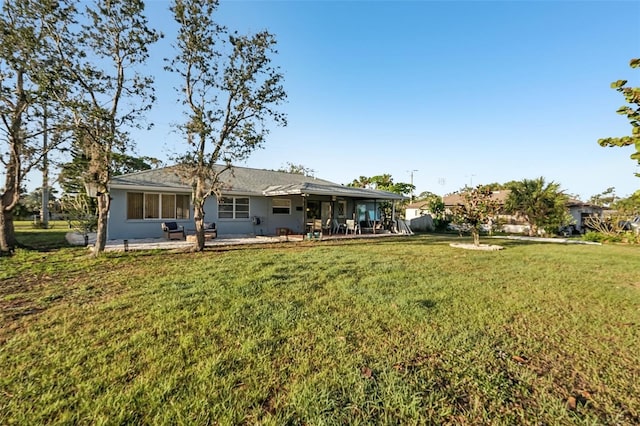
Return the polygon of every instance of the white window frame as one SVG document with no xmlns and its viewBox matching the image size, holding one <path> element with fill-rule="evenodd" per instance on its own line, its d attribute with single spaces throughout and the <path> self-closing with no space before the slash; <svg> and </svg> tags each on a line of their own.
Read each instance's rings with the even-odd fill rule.
<svg viewBox="0 0 640 426">
<path fill-rule="evenodd" d="M 290 215 L 292 206 L 291 199 L 279 198 L 272 198 L 272 215 Z M 281 211 L 276 211 L 276 209 L 283 210 Z"/>
<path fill-rule="evenodd" d="M 343 200 L 338 200 L 337 202 L 338 206 L 337 211 L 337 217 L 340 218 L 346 218 L 347 214 L 347 201 Z"/>
<path fill-rule="evenodd" d="M 250 206 L 251 202 L 250 197 L 222 196 L 218 201 L 218 220 L 250 220 Z M 221 205 L 231 206 L 231 217 L 221 217 Z M 246 210 L 238 210 L 238 206 L 246 206 Z M 246 199 L 248 203 L 239 203 L 238 200 L 244 200 Z M 231 202 L 221 202 L 224 201 L 231 200 Z M 227 210 L 223 213 L 229 213 Z"/>
<path fill-rule="evenodd" d="M 186 220 L 191 218 L 190 203 L 190 197 L 188 194 L 153 192 L 130 191 L 127 193 L 135 193 L 143 195 L 142 204 L 142 218 L 128 218 L 129 211 L 128 204 L 127 207 L 127 220 L 136 220 L 157 221 L 170 219 L 179 220 Z M 186 217 L 178 218 L 177 213 L 178 204 L 177 201 L 177 196 L 185 196 L 189 197 L 189 205 Z M 166 196 L 173 196 L 174 204 L 173 212 L 174 212 L 172 217 L 163 217 L 162 214 L 163 211 L 162 206 L 162 199 Z M 155 212 L 158 217 L 147 217 L 147 203 L 146 201 L 148 196 L 154 196 L 158 198 L 158 210 Z M 128 195 L 127 197 L 127 204 L 128 202 Z"/>
</svg>

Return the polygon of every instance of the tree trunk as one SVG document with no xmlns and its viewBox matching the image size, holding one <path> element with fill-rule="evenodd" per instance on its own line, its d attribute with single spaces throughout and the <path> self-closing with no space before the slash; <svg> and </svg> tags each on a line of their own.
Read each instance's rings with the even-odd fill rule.
<svg viewBox="0 0 640 426">
<path fill-rule="evenodd" d="M 203 251 L 205 246 L 204 227 L 204 219 L 205 215 L 204 206 L 207 194 L 204 190 L 205 184 L 205 179 L 199 176 L 197 179 L 196 186 L 193 196 L 194 212 L 194 220 L 196 232 L 196 236 L 195 251 Z"/>
<path fill-rule="evenodd" d="M 196 236 L 195 251 L 203 251 L 205 243 L 204 232 L 204 199 L 200 199 L 200 202 L 196 203 L 194 201 L 194 219 L 196 232 Z"/>
<path fill-rule="evenodd" d="M 475 246 L 479 246 L 480 244 L 479 231 L 476 227 L 472 227 L 471 232 L 473 239 L 473 243 Z"/>
<path fill-rule="evenodd" d="M 2 201 L 0 198 L 0 256 L 10 254 L 14 251 L 17 242 L 15 237 L 15 233 L 13 219 L 13 211 L 5 209 Z"/>
<path fill-rule="evenodd" d="M 100 193 L 97 198 L 98 204 L 98 217 L 96 241 L 94 248 L 94 256 L 97 256 L 105 250 L 107 237 L 107 227 L 110 204 L 111 199 L 109 193 Z"/>
<path fill-rule="evenodd" d="M 16 150 L 15 147 L 10 156 L 10 160 L 6 168 L 5 177 L 6 182 L 5 185 L 6 191 L 0 195 L 0 254 L 7 254 L 13 252 L 17 244 L 15 233 L 13 218 L 13 212 L 19 200 L 19 173 L 20 168 L 18 156 L 14 154 Z"/>
</svg>

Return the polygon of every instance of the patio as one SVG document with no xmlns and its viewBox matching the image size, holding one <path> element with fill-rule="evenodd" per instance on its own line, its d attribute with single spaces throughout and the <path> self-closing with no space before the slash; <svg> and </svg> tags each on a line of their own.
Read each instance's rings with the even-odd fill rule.
<svg viewBox="0 0 640 426">
<path fill-rule="evenodd" d="M 228 235 L 205 241 L 205 247 L 237 246 L 242 245 L 312 241 L 321 241 L 345 239 L 360 239 L 389 237 L 402 235 L 403 234 L 383 233 L 375 234 L 322 234 L 320 238 L 307 239 L 300 235 L 296 234 L 284 236 Z M 145 250 L 172 250 L 189 249 L 195 243 L 184 240 L 169 240 L 165 238 L 149 238 L 145 239 L 130 239 L 126 240 L 120 239 L 106 241 L 105 251 L 122 251 Z M 81 246 L 85 245 L 84 234 L 70 232 L 66 234 L 66 239 L 69 244 L 76 246 Z M 96 234 L 91 232 L 88 236 L 88 242 L 90 248 L 96 243 Z"/>
</svg>

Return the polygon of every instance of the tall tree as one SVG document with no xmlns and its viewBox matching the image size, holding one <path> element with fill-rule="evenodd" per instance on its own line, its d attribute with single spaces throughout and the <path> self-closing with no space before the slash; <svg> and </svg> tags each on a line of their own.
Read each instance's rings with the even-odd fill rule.
<svg viewBox="0 0 640 426">
<path fill-rule="evenodd" d="M 60 120 L 51 118 L 47 124 L 42 123 L 42 109 L 46 102 L 53 102 L 63 95 L 64 85 L 59 84 L 59 64 L 51 58 L 50 39 L 52 32 L 63 33 L 72 22 L 70 18 L 74 8 L 66 1 L 38 0 L 8 0 L 2 3 L 0 23 L 0 161 L 5 168 L 4 177 L 4 187 L 0 189 L 0 253 L 12 252 L 16 245 L 13 218 L 13 212 L 19 201 L 21 185 L 26 175 L 35 167 L 39 166 L 49 150 L 55 149 L 60 139 L 43 146 L 40 141 L 41 134 L 59 125 Z M 56 110 L 52 104 L 50 110 Z"/>
<path fill-rule="evenodd" d="M 427 202 L 426 206 L 428 211 L 431 215 L 434 220 L 439 220 L 444 219 L 445 207 L 442 197 L 429 191 L 425 191 L 420 193 L 416 199 L 417 202 Z"/>
<path fill-rule="evenodd" d="M 290 162 L 286 162 L 286 167 L 282 167 L 277 171 L 294 174 L 300 174 L 306 176 L 314 176 L 315 172 L 316 171 L 301 164 L 295 164 Z"/>
<path fill-rule="evenodd" d="M 361 176 L 357 179 L 355 179 L 350 183 L 347 185 L 353 187 L 366 188 L 370 188 L 371 183 L 372 185 L 371 178 L 365 176 Z"/>
<path fill-rule="evenodd" d="M 484 186 L 480 185 L 473 188 L 466 187 L 460 191 L 461 201 L 456 205 L 452 207 L 453 218 L 453 222 L 460 226 L 467 226 L 471 233 L 473 238 L 473 242 L 475 246 L 480 246 L 480 231 L 482 226 L 495 218 L 498 213 L 499 207 L 498 201 L 492 197 L 492 191 Z"/>
<path fill-rule="evenodd" d="M 624 115 L 629 119 L 632 129 L 630 136 L 602 138 L 597 141 L 602 147 L 611 147 L 616 146 L 620 147 L 634 145 L 636 151 L 631 154 L 630 158 L 637 161 L 640 166 L 640 87 L 633 87 L 627 86 L 627 80 L 618 80 L 610 84 L 612 88 L 623 94 L 626 101 L 629 105 L 624 105 L 617 110 L 618 114 Z M 640 68 L 640 58 L 635 58 L 630 61 L 631 68 Z M 640 177 L 640 173 L 636 173 L 636 177 Z"/>
<path fill-rule="evenodd" d="M 568 197 L 562 192 L 559 183 L 552 182 L 546 183 L 544 177 L 540 177 L 535 179 L 525 179 L 510 186 L 511 191 L 505 202 L 505 210 L 510 213 L 521 215 L 528 224 L 530 236 L 537 236 L 539 229 L 547 227 L 558 227 L 566 221 L 567 215 L 566 201 Z"/>
<path fill-rule="evenodd" d="M 613 187 L 609 187 L 601 193 L 594 195 L 589 198 L 589 203 L 599 206 L 608 207 L 614 203 L 616 199 L 615 188 Z"/>
<path fill-rule="evenodd" d="M 233 162 L 247 158 L 252 151 L 262 146 L 268 133 L 268 124 L 286 125 L 286 116 L 274 108 L 287 98 L 282 84 L 283 76 L 276 67 L 271 65 L 271 56 L 277 53 L 275 49 L 276 41 L 274 36 L 265 30 L 248 36 L 231 33 L 212 19 L 219 3 L 215 0 L 175 0 L 170 8 L 179 27 L 175 48 L 178 54 L 169 61 L 166 69 L 179 75 L 183 81 L 182 86 L 176 89 L 180 96 L 179 101 L 186 106 L 186 122 L 178 127 L 185 133 L 188 145 L 187 152 L 178 158 L 179 164 L 178 170 L 184 180 L 191 185 L 196 233 L 196 251 L 204 250 L 204 234 L 205 202 L 210 194 L 220 198 L 223 174 L 231 172 Z"/>
<path fill-rule="evenodd" d="M 391 192 L 403 195 L 411 194 L 414 189 L 415 191 L 415 186 L 411 184 L 399 182 L 396 184 L 390 174 L 383 174 L 370 177 L 361 176 L 357 179 L 355 179 L 347 186 L 374 189 Z"/>
<path fill-rule="evenodd" d="M 79 147 L 72 147 L 70 151 L 71 157 L 71 161 L 64 163 L 60 166 L 60 172 L 58 176 L 58 182 L 63 190 L 67 194 L 76 194 L 85 193 L 84 179 L 88 172 L 89 168 L 89 160 Z M 120 153 L 114 152 L 112 156 L 112 175 L 115 176 L 161 167 L 162 163 L 159 159 L 146 156 L 138 157 Z"/>
<path fill-rule="evenodd" d="M 160 38 L 161 34 L 150 27 L 144 13 L 144 3 L 140 0 L 96 0 L 85 7 L 83 24 L 77 33 L 69 37 L 56 37 L 57 53 L 66 70 L 72 90 L 73 101 L 68 105 L 74 113 L 75 143 L 87 158 L 89 171 L 85 179 L 97 187 L 98 223 L 94 254 L 98 255 L 103 252 L 106 244 L 107 219 L 111 201 L 108 183 L 113 174 L 113 158 L 115 154 L 124 152 L 133 145 L 128 133 L 129 128 L 142 126 L 141 117 L 151 106 L 155 99 L 152 77 L 142 74 L 139 70 L 148 58 L 148 48 Z"/>
</svg>

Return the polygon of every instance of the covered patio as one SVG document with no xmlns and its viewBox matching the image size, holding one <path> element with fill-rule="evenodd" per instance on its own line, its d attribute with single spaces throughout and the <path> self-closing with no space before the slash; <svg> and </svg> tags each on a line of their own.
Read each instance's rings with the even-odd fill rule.
<svg viewBox="0 0 640 426">
<path fill-rule="evenodd" d="M 119 252 L 141 250 L 189 250 L 195 243 L 184 240 L 169 240 L 165 238 L 143 238 L 145 239 L 108 240 L 105 247 L 105 251 L 112 251 Z M 266 236 L 244 235 L 223 236 L 215 239 L 206 241 L 204 246 L 209 248 L 264 244 L 296 243 L 310 240 L 306 235 L 293 234 L 278 236 Z M 379 238 L 399 236 L 391 233 L 347 234 L 322 234 L 310 241 L 320 241 Z M 68 243 L 75 246 L 85 246 L 84 234 L 70 232 L 65 236 Z M 96 243 L 96 234 L 91 232 L 88 236 L 89 249 Z"/>
<path fill-rule="evenodd" d="M 302 198 L 302 206 L 299 219 L 304 225 L 304 236 L 315 237 L 319 233 L 338 236 L 342 234 L 374 234 L 399 233 L 396 219 L 395 203 L 407 198 L 403 196 L 392 192 L 333 184 L 306 182 L 305 183 L 270 186 L 262 192 L 265 197 L 291 197 L 298 196 Z"/>
</svg>

